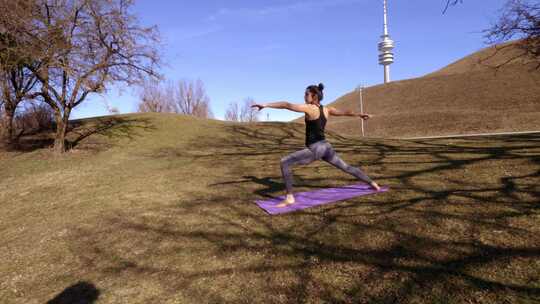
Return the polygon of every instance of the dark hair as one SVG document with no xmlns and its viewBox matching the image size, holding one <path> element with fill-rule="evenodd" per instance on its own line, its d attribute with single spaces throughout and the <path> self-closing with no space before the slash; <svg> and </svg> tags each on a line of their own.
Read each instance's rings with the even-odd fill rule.
<svg viewBox="0 0 540 304">
<path fill-rule="evenodd" d="M 311 85 L 306 88 L 310 93 L 318 96 L 319 102 L 323 100 L 323 95 L 324 85 L 321 83 L 318 84 L 320 85 Z"/>
</svg>

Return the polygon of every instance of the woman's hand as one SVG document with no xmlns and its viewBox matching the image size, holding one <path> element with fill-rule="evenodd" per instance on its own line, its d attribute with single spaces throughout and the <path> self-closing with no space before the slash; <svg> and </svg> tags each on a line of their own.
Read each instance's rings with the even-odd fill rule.
<svg viewBox="0 0 540 304">
<path fill-rule="evenodd" d="M 362 113 L 357 115 L 360 117 L 362 118 L 360 119 L 367 120 L 372 117 L 374 116 L 370 114 L 366 114 Z"/>
<path fill-rule="evenodd" d="M 259 111 L 263 109 L 264 107 L 265 109 L 265 105 L 263 104 L 255 104 L 251 105 L 252 109 L 253 107 L 257 107 L 258 112 Z"/>
</svg>

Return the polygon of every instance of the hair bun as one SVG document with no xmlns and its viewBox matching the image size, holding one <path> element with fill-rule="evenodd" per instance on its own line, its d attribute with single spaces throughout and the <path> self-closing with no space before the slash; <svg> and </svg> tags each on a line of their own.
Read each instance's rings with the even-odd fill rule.
<svg viewBox="0 0 540 304">
<path fill-rule="evenodd" d="M 323 91 L 324 90 L 324 86 L 323 83 L 319 83 L 318 87 L 320 91 Z"/>
</svg>

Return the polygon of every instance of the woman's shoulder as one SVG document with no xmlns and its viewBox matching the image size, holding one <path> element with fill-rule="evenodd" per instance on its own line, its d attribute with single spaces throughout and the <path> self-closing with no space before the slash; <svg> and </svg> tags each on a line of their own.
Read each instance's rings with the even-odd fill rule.
<svg viewBox="0 0 540 304">
<path fill-rule="evenodd" d="M 325 106 L 324 108 L 323 106 L 323 111 L 325 114 L 325 118 L 327 118 L 331 115 L 330 114 L 331 107 Z"/>
<path fill-rule="evenodd" d="M 312 104 L 307 104 L 307 105 L 312 112 L 318 112 L 318 111 L 320 107 L 316 105 Z"/>
<path fill-rule="evenodd" d="M 306 120 L 314 120 L 318 119 L 319 115 L 319 107 L 316 105 L 310 104 L 306 104 L 306 106 L 310 109 L 305 113 L 306 115 Z"/>
</svg>

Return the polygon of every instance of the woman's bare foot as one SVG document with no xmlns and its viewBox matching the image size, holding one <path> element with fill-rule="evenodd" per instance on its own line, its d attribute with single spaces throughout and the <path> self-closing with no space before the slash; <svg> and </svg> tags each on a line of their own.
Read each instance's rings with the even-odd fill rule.
<svg viewBox="0 0 540 304">
<path fill-rule="evenodd" d="M 380 190 L 380 186 L 376 183 L 373 181 L 370 183 L 370 185 L 374 190 L 378 191 Z"/>
<path fill-rule="evenodd" d="M 280 203 L 275 207 L 277 207 L 282 208 L 295 203 L 295 200 L 293 195 L 291 194 L 287 194 L 286 198 Z"/>
</svg>

